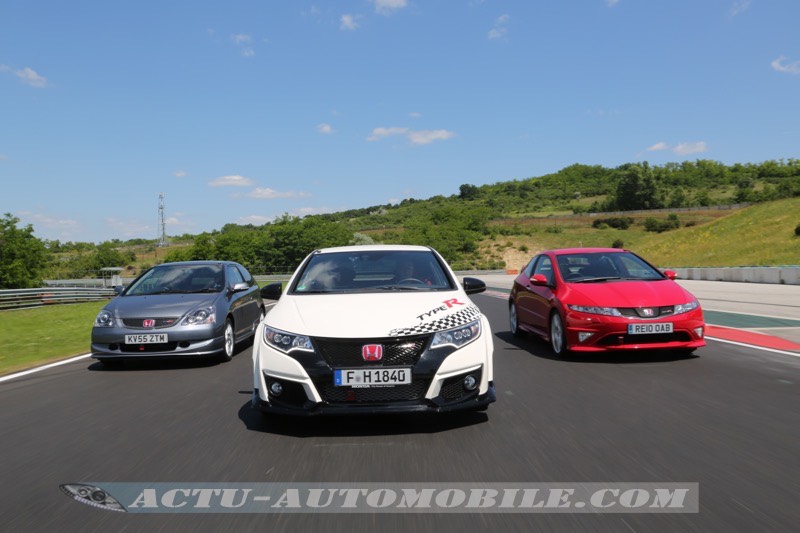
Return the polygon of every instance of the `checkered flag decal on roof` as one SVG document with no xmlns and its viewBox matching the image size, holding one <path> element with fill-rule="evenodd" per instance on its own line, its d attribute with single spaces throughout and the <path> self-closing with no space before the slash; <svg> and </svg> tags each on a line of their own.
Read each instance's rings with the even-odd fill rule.
<svg viewBox="0 0 800 533">
<path fill-rule="evenodd" d="M 470 306 L 454 314 L 445 317 L 441 319 L 423 323 L 408 327 L 395 329 L 390 331 L 389 336 L 407 336 L 435 332 L 454 328 L 471 322 L 477 319 L 481 314 L 478 308 L 471 304 Z"/>
</svg>

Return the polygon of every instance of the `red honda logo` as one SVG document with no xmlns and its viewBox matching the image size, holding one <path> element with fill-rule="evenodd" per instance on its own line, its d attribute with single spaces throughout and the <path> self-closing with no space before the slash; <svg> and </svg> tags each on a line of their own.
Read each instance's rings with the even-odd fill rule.
<svg viewBox="0 0 800 533">
<path fill-rule="evenodd" d="M 155 326 L 155 320 L 153 319 L 144 319 L 142 324 L 144 328 L 154 328 Z"/>
<path fill-rule="evenodd" d="M 362 346 L 362 357 L 364 361 L 381 361 L 383 354 L 383 346 L 379 344 L 369 344 Z"/>
</svg>

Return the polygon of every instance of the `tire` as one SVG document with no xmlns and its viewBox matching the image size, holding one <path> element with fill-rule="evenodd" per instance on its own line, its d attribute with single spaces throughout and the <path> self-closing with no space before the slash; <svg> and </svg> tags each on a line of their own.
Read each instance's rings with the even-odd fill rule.
<svg viewBox="0 0 800 533">
<path fill-rule="evenodd" d="M 220 354 L 219 359 L 223 362 L 227 362 L 232 359 L 235 351 L 236 343 L 235 334 L 232 321 L 229 317 L 225 322 L 224 333 L 224 344 L 222 352 Z"/>
<path fill-rule="evenodd" d="M 519 327 L 518 317 L 516 308 L 516 304 L 514 302 L 510 302 L 509 307 L 509 322 L 510 330 L 513 336 L 519 338 L 524 337 L 524 333 Z"/>
<path fill-rule="evenodd" d="M 557 311 L 554 311 L 551 316 L 550 323 L 550 342 L 553 353 L 558 357 L 563 357 L 567 355 L 568 351 L 567 345 L 566 332 L 563 321 L 560 315 Z"/>
</svg>

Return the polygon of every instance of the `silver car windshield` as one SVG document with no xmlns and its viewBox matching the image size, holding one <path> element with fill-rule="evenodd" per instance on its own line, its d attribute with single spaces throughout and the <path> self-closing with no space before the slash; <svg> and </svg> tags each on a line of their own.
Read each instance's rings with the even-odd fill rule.
<svg viewBox="0 0 800 533">
<path fill-rule="evenodd" d="M 224 287 L 224 273 L 221 265 L 161 265 L 150 270 L 132 284 L 125 293 L 125 296 L 176 293 L 187 293 L 220 292 Z"/>
<path fill-rule="evenodd" d="M 340 293 L 344 292 L 355 293 L 390 291 L 422 291 L 451 290 L 455 288 L 455 283 L 433 253 L 425 251 L 366 251 L 364 252 L 343 252 L 319 254 L 312 257 L 305 266 L 290 292 L 300 294 Z"/>
</svg>

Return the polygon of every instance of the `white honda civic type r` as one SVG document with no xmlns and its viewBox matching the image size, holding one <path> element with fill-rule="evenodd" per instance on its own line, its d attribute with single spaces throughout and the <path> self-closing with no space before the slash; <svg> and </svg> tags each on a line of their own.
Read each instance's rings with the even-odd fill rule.
<svg viewBox="0 0 800 533">
<path fill-rule="evenodd" d="M 461 285 L 443 258 L 430 247 L 402 245 L 373 245 L 319 249 L 307 256 L 283 289 L 280 282 L 263 287 L 261 297 L 278 301 L 259 326 L 253 350 L 254 370 L 253 408 L 266 412 L 296 415 L 443 412 L 462 410 L 485 410 L 496 398 L 493 377 L 493 340 L 488 321 L 467 295 L 485 291 L 484 282 L 467 276 Z"/>
</svg>

